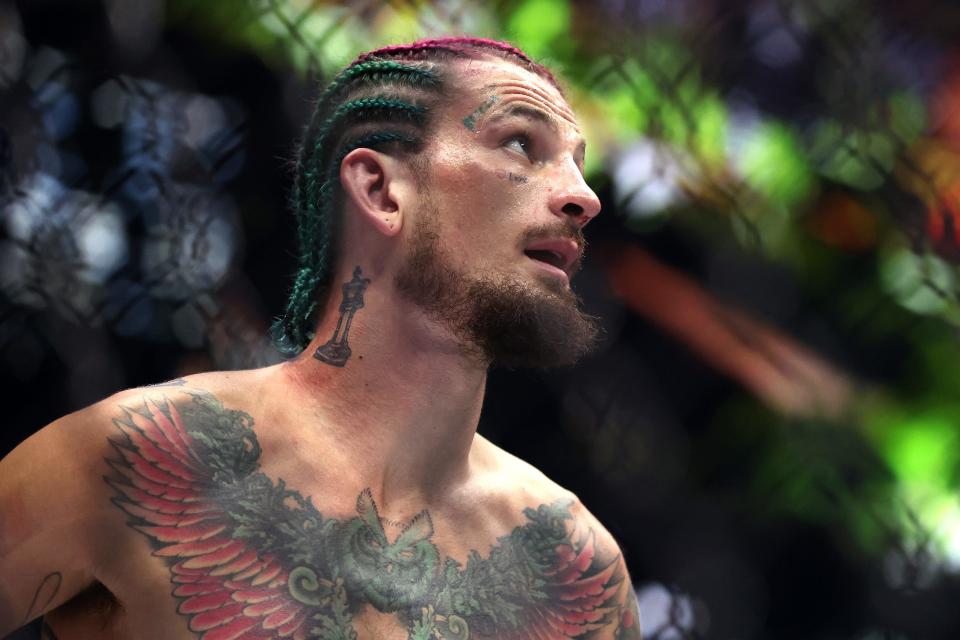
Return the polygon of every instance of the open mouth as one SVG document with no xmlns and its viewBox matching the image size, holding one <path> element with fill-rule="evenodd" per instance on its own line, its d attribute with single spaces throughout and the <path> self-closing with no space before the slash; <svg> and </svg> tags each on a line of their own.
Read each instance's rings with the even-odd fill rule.
<svg viewBox="0 0 960 640">
<path fill-rule="evenodd" d="M 524 254 L 530 259 L 540 263 L 544 266 L 569 278 L 576 265 L 580 251 L 580 247 L 576 241 L 566 238 L 551 238 L 553 239 L 540 240 L 532 243 L 524 249 Z"/>
<path fill-rule="evenodd" d="M 556 251 L 540 249 L 530 249 L 523 251 L 527 256 L 534 260 L 548 264 L 561 270 L 565 271 L 566 260 L 563 255 Z"/>
</svg>

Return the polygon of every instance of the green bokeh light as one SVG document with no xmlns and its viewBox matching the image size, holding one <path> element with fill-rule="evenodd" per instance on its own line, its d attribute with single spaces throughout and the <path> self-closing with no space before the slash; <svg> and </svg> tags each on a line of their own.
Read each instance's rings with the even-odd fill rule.
<svg viewBox="0 0 960 640">
<path fill-rule="evenodd" d="M 747 138 L 740 153 L 739 162 L 746 181 L 756 190 L 774 202 L 786 205 L 795 204 L 805 198 L 813 191 L 815 184 L 797 137 L 790 129 L 778 123 L 770 122 L 761 125 Z"/>
<path fill-rule="evenodd" d="M 724 158 L 727 136 L 728 115 L 726 105 L 716 97 L 711 96 L 703 98 L 695 112 L 695 118 L 696 128 L 694 138 L 694 151 L 704 159 L 712 164 L 720 163 Z"/>
<path fill-rule="evenodd" d="M 957 445 L 957 430 L 947 417 L 940 415 L 917 415 L 891 429 L 886 435 L 884 447 L 885 456 L 897 476 L 905 482 L 914 483 L 936 489 L 949 490 L 953 470 L 958 461 Z"/>
<path fill-rule="evenodd" d="M 508 21 L 507 30 L 522 48 L 534 58 L 543 58 L 544 56 L 557 54 L 555 39 L 570 32 L 571 13 L 570 4 L 565 0 L 528 0 L 518 6 Z"/>
<path fill-rule="evenodd" d="M 832 119 L 825 119 L 816 126 L 813 133 L 813 142 L 810 154 L 815 160 L 822 175 L 835 181 L 857 189 L 866 191 L 875 189 L 880 186 L 893 167 L 896 155 L 896 143 L 889 132 L 872 131 L 845 126 Z"/>
<path fill-rule="evenodd" d="M 418 14 L 414 6 L 407 6 L 401 5 L 395 8 L 391 6 L 392 11 L 387 15 L 386 19 L 382 19 L 378 31 L 381 46 L 403 42 L 411 42 L 424 35 L 422 27 L 418 19 Z"/>
<path fill-rule="evenodd" d="M 619 135 L 632 136 L 639 132 L 643 132 L 647 127 L 648 119 L 646 114 L 637 103 L 634 93 L 629 87 L 623 84 L 618 84 L 610 93 L 606 95 L 602 103 L 604 111 L 609 114 L 609 124 Z"/>
<path fill-rule="evenodd" d="M 929 545 L 937 560 L 953 567 L 960 567 L 960 501 L 955 489 L 957 471 L 960 464 L 960 404 L 902 403 L 886 397 L 867 407 L 864 422 L 867 437 L 871 440 L 894 477 L 896 487 L 891 504 L 903 539 L 908 546 Z"/>
<path fill-rule="evenodd" d="M 896 135 L 900 138 L 900 142 L 906 144 L 914 142 L 925 130 L 927 119 L 926 108 L 921 98 L 914 93 L 905 91 L 893 95 L 887 102 L 890 126 Z"/>
<path fill-rule="evenodd" d="M 881 257 L 880 270 L 881 281 L 886 291 L 903 307 L 916 313 L 938 315 L 948 318 L 956 315 L 957 304 L 945 292 L 953 291 L 956 284 L 956 276 L 953 269 L 939 257 L 931 254 L 916 254 L 908 246 L 897 246 L 885 251 Z"/>
</svg>

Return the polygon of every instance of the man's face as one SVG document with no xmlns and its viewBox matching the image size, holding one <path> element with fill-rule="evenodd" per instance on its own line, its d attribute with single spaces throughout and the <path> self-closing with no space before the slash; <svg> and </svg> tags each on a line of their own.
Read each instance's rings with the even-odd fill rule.
<svg viewBox="0 0 960 640">
<path fill-rule="evenodd" d="M 595 320 L 582 314 L 568 285 L 584 249 L 582 227 L 599 212 L 599 200 L 582 179 L 584 144 L 572 113 L 558 91 L 544 79 L 502 59 L 482 59 L 451 64 L 452 99 L 435 116 L 434 129 L 424 154 L 430 163 L 421 205 L 407 233 L 409 256 L 397 279 L 399 291 L 447 325 L 488 360 L 510 365 L 546 366 L 573 362 L 590 348 L 597 333 Z"/>
</svg>

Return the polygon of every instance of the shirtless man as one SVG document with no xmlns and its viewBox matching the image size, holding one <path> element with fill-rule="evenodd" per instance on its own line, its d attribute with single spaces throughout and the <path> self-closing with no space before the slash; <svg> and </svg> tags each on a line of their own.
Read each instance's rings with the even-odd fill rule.
<svg viewBox="0 0 960 640">
<path fill-rule="evenodd" d="M 341 73 L 321 98 L 300 152 L 294 197 L 302 255 L 287 313 L 273 327 L 280 346 L 300 355 L 282 364 L 253 371 L 206 373 L 148 388 L 127 390 L 53 423 L 21 444 L 0 466 L 0 634 L 45 615 L 45 633 L 58 638 L 168 638 L 465 639 L 640 638 L 636 606 L 623 557 L 613 539 L 572 494 L 476 434 L 489 365 L 548 366 L 571 363 L 587 351 L 596 334 L 594 320 L 582 314 L 568 284 L 583 251 L 582 228 L 601 208 L 582 175 L 584 144 L 573 114 L 549 72 L 506 43 L 460 38 L 426 41 L 367 53 Z"/>
</svg>

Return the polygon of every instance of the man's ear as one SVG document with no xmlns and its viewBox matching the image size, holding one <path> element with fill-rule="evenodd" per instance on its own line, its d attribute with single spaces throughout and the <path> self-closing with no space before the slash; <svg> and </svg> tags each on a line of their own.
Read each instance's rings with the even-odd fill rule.
<svg viewBox="0 0 960 640">
<path fill-rule="evenodd" d="M 393 236 L 400 232 L 403 222 L 403 208 L 397 196 L 404 191 L 396 182 L 401 181 L 403 174 L 400 164 L 395 158 L 368 148 L 357 148 L 345 156 L 340 168 L 340 178 L 345 197 L 353 203 L 360 214 L 377 230 L 387 236 Z"/>
</svg>

